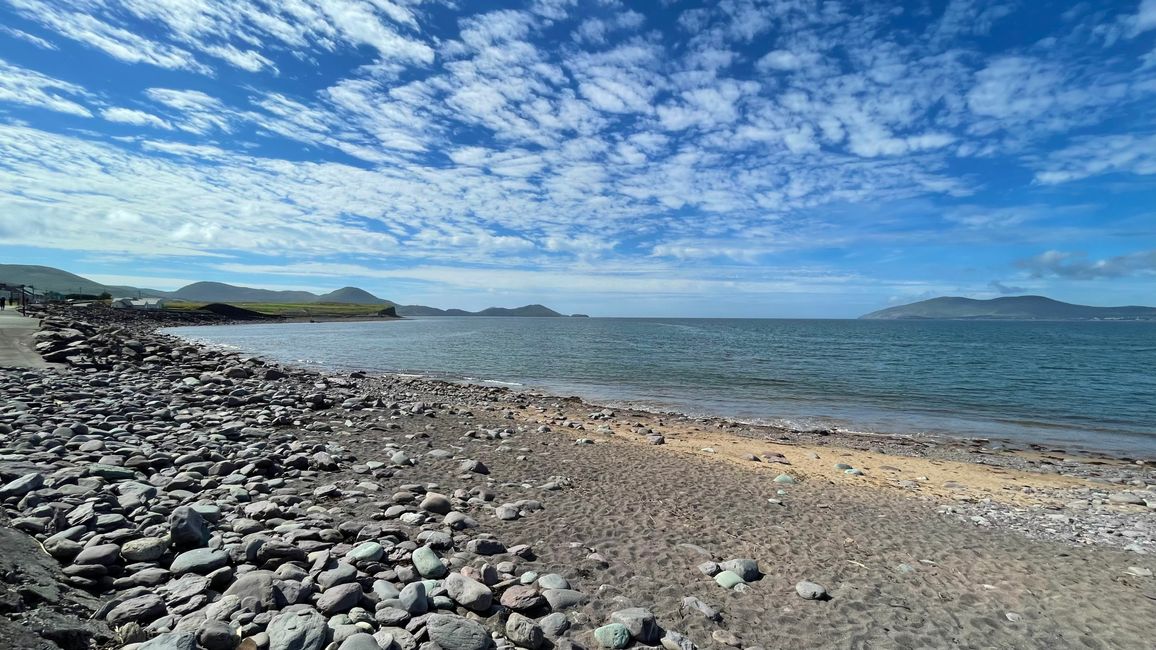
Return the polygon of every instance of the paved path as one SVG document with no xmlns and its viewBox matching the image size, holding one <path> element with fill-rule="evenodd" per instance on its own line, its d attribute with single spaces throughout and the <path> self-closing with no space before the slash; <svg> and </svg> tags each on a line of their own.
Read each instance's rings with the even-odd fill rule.
<svg viewBox="0 0 1156 650">
<path fill-rule="evenodd" d="M 21 316 L 18 310 L 10 307 L 0 313 L 0 367 L 42 368 L 51 367 L 35 351 L 33 347 L 34 343 L 32 336 L 39 328 L 39 319 Z"/>
</svg>

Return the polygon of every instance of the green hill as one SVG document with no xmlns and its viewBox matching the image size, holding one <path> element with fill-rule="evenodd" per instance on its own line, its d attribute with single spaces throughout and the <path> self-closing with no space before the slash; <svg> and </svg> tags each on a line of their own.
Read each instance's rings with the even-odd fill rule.
<svg viewBox="0 0 1156 650">
<path fill-rule="evenodd" d="M 1070 304 L 1040 296 L 1016 296 L 982 300 L 959 297 L 941 297 L 901 306 L 888 308 L 867 314 L 859 318 L 874 320 L 952 319 L 987 320 L 1156 320 L 1156 308 L 1135 306 L 1115 307 L 1098 307 Z"/>
</svg>

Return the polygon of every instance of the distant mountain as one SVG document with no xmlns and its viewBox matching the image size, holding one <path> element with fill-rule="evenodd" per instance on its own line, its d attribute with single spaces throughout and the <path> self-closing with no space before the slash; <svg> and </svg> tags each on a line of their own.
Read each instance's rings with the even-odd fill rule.
<svg viewBox="0 0 1156 650">
<path fill-rule="evenodd" d="M 274 290 L 246 287 L 207 281 L 193 283 L 171 292 L 125 286 L 105 285 L 66 271 L 47 266 L 0 264 L 0 283 L 31 285 L 37 290 L 69 294 L 73 293 L 98 295 L 107 291 L 114 297 L 156 297 L 200 303 L 268 303 L 301 304 L 330 303 L 395 306 L 393 302 L 376 296 L 360 288 L 348 286 L 325 294 L 319 295 L 306 291 Z M 397 314 L 401 316 L 502 316 L 557 317 L 561 314 L 541 305 L 535 304 L 511 309 L 494 307 L 477 312 L 471 312 L 459 309 L 442 309 L 418 305 L 396 306 Z"/>
<path fill-rule="evenodd" d="M 458 309 L 444 310 L 427 306 L 415 305 L 397 306 L 397 314 L 404 317 L 427 316 L 489 316 L 512 317 L 560 317 L 564 315 L 542 305 L 534 304 L 515 308 L 504 308 L 492 307 L 476 312 L 471 312 Z"/>
<path fill-rule="evenodd" d="M 959 297 L 941 297 L 901 306 L 888 308 L 864 315 L 861 319 L 884 320 L 939 319 L 1000 320 L 1156 320 L 1156 308 L 1135 306 L 1115 307 L 1097 307 L 1069 304 L 1041 296 L 1016 296 L 982 300 Z"/>
<path fill-rule="evenodd" d="M 364 305 L 394 305 L 391 301 L 379 298 L 368 292 L 359 288 L 353 287 L 345 287 L 317 297 L 317 302 L 327 303 L 359 304 Z"/>
<path fill-rule="evenodd" d="M 107 291 L 115 296 L 157 296 L 160 292 L 113 285 L 105 285 L 66 271 L 51 267 L 35 265 L 0 264 L 0 283 L 31 286 L 36 290 L 65 294 L 87 294 L 98 295 Z"/>
<path fill-rule="evenodd" d="M 196 302 L 223 303 L 309 303 L 318 302 L 318 295 L 305 291 L 292 291 L 270 290 L 237 286 L 216 282 L 196 282 L 166 294 L 167 298 Z"/>
</svg>

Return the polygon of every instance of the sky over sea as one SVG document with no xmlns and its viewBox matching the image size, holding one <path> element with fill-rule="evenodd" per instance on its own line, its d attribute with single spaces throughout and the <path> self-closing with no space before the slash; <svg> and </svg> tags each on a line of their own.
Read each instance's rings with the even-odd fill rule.
<svg viewBox="0 0 1156 650">
<path fill-rule="evenodd" d="M 523 2 L 384 0 L 0 0 L 0 262 L 57 266 L 107 283 L 171 289 L 199 280 L 321 291 L 354 284 L 397 302 L 474 309 L 539 302 L 563 311 L 607 315 L 843 317 L 942 294 L 982 298 L 1029 293 L 1092 305 L 1156 304 L 1156 0 L 1109 2 L 901 2 L 531 0 Z"/>
</svg>

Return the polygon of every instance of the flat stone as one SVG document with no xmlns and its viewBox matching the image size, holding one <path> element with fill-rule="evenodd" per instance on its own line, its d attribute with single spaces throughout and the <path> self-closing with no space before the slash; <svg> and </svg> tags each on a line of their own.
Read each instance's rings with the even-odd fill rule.
<svg viewBox="0 0 1156 650">
<path fill-rule="evenodd" d="M 152 562 L 161 558 L 168 549 L 168 544 L 166 540 L 156 537 L 146 537 L 127 541 L 120 548 L 120 555 L 129 562 Z"/>
<path fill-rule="evenodd" d="M 632 638 L 643 644 L 651 645 L 659 641 L 660 631 L 655 618 L 653 614 L 644 608 L 628 608 L 611 613 L 611 621 L 625 626 L 629 631 Z"/>
<path fill-rule="evenodd" d="M 0 498 L 13 497 L 22 497 L 32 491 L 39 489 L 44 485 L 45 477 L 39 473 L 30 473 L 11 481 L 0 488 Z"/>
<path fill-rule="evenodd" d="M 171 632 L 162 634 L 138 646 L 136 650 L 197 650 L 197 635 L 189 631 L 181 631 L 177 632 Z"/>
<path fill-rule="evenodd" d="M 570 583 L 562 576 L 555 573 L 545 574 L 537 578 L 537 582 L 540 587 L 545 590 L 554 589 L 570 589 Z"/>
<path fill-rule="evenodd" d="M 243 602 L 251 598 L 253 602 L 259 603 L 261 612 L 278 609 L 278 602 L 274 586 L 275 575 L 272 571 L 262 570 L 254 570 L 243 574 L 224 592 L 224 596 L 236 596 Z"/>
<path fill-rule="evenodd" d="M 379 561 L 384 554 L 384 547 L 379 543 L 370 541 L 360 544 L 347 553 L 346 558 L 353 562 L 368 561 Z"/>
<path fill-rule="evenodd" d="M 825 587 L 816 583 L 808 581 L 800 581 L 796 586 L 796 591 L 799 596 L 808 600 L 822 600 L 828 598 L 828 593 Z"/>
<path fill-rule="evenodd" d="M 426 629 L 431 640 L 444 650 L 485 650 L 489 645 L 491 640 L 488 632 L 481 624 L 463 617 L 449 614 L 434 614 L 426 621 Z"/>
<path fill-rule="evenodd" d="M 585 603 L 587 599 L 586 595 L 578 591 L 567 589 L 547 589 L 542 592 L 552 610 L 562 610 L 577 606 Z"/>
<path fill-rule="evenodd" d="M 318 610 L 327 615 L 331 615 L 346 612 L 358 604 L 363 596 L 360 584 L 356 583 L 349 583 L 335 586 L 322 593 L 316 604 Z"/>
<path fill-rule="evenodd" d="M 118 564 L 120 559 L 120 547 L 116 544 L 103 544 L 99 545 L 84 547 L 74 560 L 74 563 L 82 565 L 91 564 L 96 564 L 106 566 L 112 566 Z"/>
<path fill-rule="evenodd" d="M 186 573 L 195 573 L 201 575 L 206 575 L 217 569 L 227 566 L 229 562 L 229 556 L 225 551 L 206 548 L 198 548 L 181 553 L 175 557 L 169 569 L 175 575 L 180 575 Z"/>
<path fill-rule="evenodd" d="M 108 612 L 105 618 L 109 625 L 114 628 L 131 623 L 135 623 L 144 626 L 166 614 L 167 610 L 165 603 L 157 594 L 146 594 L 141 596 L 128 599 L 118 605 Z"/>
<path fill-rule="evenodd" d="M 269 650 L 323 650 L 328 642 L 329 632 L 326 619 L 314 609 L 303 609 L 303 610 L 279 614 L 270 621 L 266 630 L 269 637 Z"/>
<path fill-rule="evenodd" d="M 756 561 L 752 559 L 734 559 L 720 563 L 721 570 L 726 571 L 731 571 L 740 576 L 744 582 L 751 582 L 758 579 L 761 574 Z"/>
<path fill-rule="evenodd" d="M 545 598 L 532 587 L 525 585 L 515 585 L 506 589 L 502 594 L 500 598 L 500 604 L 509 609 L 516 611 L 523 611 L 536 609 L 542 606 L 545 602 Z"/>
</svg>

